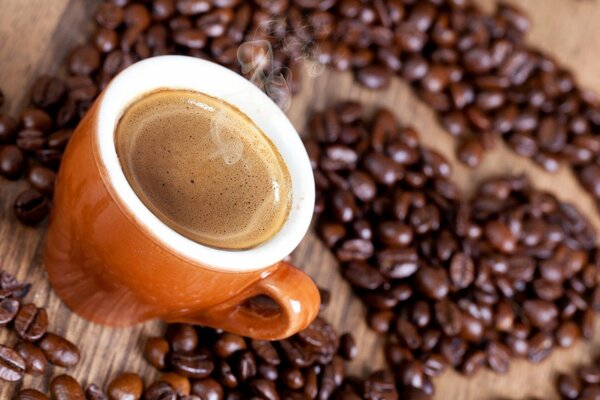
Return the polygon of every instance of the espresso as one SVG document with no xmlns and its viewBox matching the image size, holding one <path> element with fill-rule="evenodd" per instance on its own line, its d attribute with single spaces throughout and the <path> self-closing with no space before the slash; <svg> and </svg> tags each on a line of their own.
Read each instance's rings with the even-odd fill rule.
<svg viewBox="0 0 600 400">
<path fill-rule="evenodd" d="M 127 109 L 118 123 L 115 137 L 117 154 L 127 180 L 142 202 L 164 223 L 182 235 L 200 244 L 217 248 L 240 250 L 257 246 L 274 236 L 284 224 L 290 208 L 292 188 L 290 176 L 286 166 L 274 145 L 254 123 L 239 110 L 223 101 L 201 93 L 181 90 L 161 90 L 146 95 Z"/>
</svg>

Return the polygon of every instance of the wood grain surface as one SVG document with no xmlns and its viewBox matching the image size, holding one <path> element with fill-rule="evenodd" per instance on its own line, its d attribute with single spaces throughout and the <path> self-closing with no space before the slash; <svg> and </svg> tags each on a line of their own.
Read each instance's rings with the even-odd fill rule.
<svg viewBox="0 0 600 400">
<path fill-rule="evenodd" d="M 65 336 L 80 346 L 83 354 L 82 362 L 70 373 L 86 384 L 93 382 L 105 386 L 113 375 L 123 371 L 137 371 L 149 383 L 158 374 L 141 358 L 141 346 L 146 336 L 161 333 L 161 323 L 153 322 L 126 329 L 112 329 L 90 323 L 71 313 L 52 292 L 48 285 L 41 260 L 44 228 L 24 228 L 15 219 L 12 212 L 12 202 L 24 183 L 4 181 L 0 179 L 0 267 L 34 284 L 34 288 L 29 298 L 38 305 L 47 307 L 50 317 L 50 329 Z M 368 104 L 370 109 L 379 106 L 389 106 L 403 123 L 418 128 L 423 143 L 445 154 L 455 164 L 454 179 L 468 195 L 477 183 L 489 175 L 526 172 L 538 187 L 554 192 L 559 198 L 575 203 L 586 213 L 600 232 L 600 217 L 591 199 L 581 188 L 566 168 L 553 175 L 543 172 L 529 160 L 515 155 L 502 146 L 487 156 L 481 167 L 473 172 L 457 164 L 453 152 L 454 142 L 438 124 L 433 113 L 413 95 L 409 87 L 397 79 L 386 92 L 371 92 L 353 84 L 351 75 L 326 71 L 306 80 L 301 94 L 293 99 L 288 115 L 300 133 L 305 129 L 307 113 L 342 99 L 356 99 Z M 0 86 L 8 99 L 1 112 L 16 114 L 26 103 L 30 85 L 37 74 L 59 72 L 63 59 L 70 48 L 88 36 L 92 28 L 89 22 L 98 0 L 0 0 Z M 579 82 L 600 92 L 600 55 L 596 47 L 600 40 L 600 0 L 512 0 L 528 11 L 533 20 L 533 28 L 529 38 L 530 43 L 554 55 L 560 63 L 573 69 Z M 555 351 L 552 357 L 537 366 L 523 361 L 513 362 L 508 375 L 498 376 L 484 369 L 469 381 L 450 370 L 436 380 L 436 399 L 523 399 L 534 395 L 544 399 L 555 399 L 554 379 L 558 371 L 568 372 L 600 352 L 600 319 L 596 324 L 597 330 L 594 343 L 580 343 L 571 349 Z M 348 367 L 352 374 L 363 375 L 384 365 L 381 339 L 368 329 L 364 321 L 364 309 L 340 276 L 335 260 L 311 232 L 292 256 L 295 264 L 307 271 L 320 285 L 332 290 L 332 303 L 323 315 L 341 332 L 350 331 L 356 336 L 360 350 L 359 357 Z M 26 377 L 21 384 L 0 383 L 0 399 L 9 399 L 22 387 L 46 388 L 52 376 L 65 372 L 60 368 L 52 368 L 43 378 Z M 13 344 L 17 337 L 5 329 L 0 329 L 0 343 Z M 481 6 L 489 10 L 494 6 L 493 0 L 480 0 Z"/>
</svg>

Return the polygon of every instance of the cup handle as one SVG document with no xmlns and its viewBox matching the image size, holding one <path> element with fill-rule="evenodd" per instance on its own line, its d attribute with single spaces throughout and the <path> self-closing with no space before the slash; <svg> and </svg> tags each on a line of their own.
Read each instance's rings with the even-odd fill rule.
<svg viewBox="0 0 600 400">
<path fill-rule="evenodd" d="M 317 287 L 309 276 L 289 263 L 282 261 L 262 274 L 260 279 L 236 296 L 207 310 L 177 319 L 181 322 L 217 327 L 221 328 L 229 332 L 262 340 L 276 340 L 286 338 L 306 328 L 314 319 L 318 313 L 320 305 L 320 296 Z M 259 301 L 249 302 L 249 300 L 261 295 L 266 296 L 276 303 L 277 307 L 271 302 Z"/>
</svg>

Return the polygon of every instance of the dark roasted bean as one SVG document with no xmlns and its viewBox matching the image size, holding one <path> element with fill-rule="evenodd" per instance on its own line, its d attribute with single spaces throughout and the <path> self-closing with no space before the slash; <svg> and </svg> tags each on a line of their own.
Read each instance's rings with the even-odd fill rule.
<svg viewBox="0 0 600 400">
<path fill-rule="evenodd" d="M 79 349 L 74 344 L 62 337 L 52 333 L 47 333 L 39 343 L 39 347 L 41 348 L 49 362 L 55 365 L 66 368 L 74 366 L 78 364 L 80 357 Z"/>
<path fill-rule="evenodd" d="M 0 345 L 0 380 L 10 382 L 14 382 L 22 380 L 25 372 L 26 366 L 24 359 L 20 356 L 18 352 L 4 345 Z"/>
<path fill-rule="evenodd" d="M 143 389 L 143 383 L 141 379 L 137 374 L 131 373 L 123 373 L 113 379 L 108 386 L 107 391 L 109 398 L 117 400 L 138 399 L 141 397 Z"/>
<path fill-rule="evenodd" d="M 25 368 L 26 372 L 32 375 L 43 375 L 46 371 L 48 362 L 45 355 L 40 348 L 28 342 L 22 341 L 14 348 L 25 361 Z"/>
<path fill-rule="evenodd" d="M 52 399 L 59 400 L 84 400 L 85 398 L 84 392 L 79 383 L 74 378 L 69 375 L 59 375 L 52 380 L 50 384 L 50 391 Z"/>
<path fill-rule="evenodd" d="M 39 391 L 34 389 L 26 389 L 22 390 L 16 395 L 15 399 L 18 400 L 49 400 L 49 399 L 46 395 Z"/>
<path fill-rule="evenodd" d="M 39 340 L 46 332 L 48 324 L 48 318 L 46 310 L 42 308 L 38 308 L 33 304 L 25 304 L 20 309 L 15 318 L 14 326 L 17 333 L 23 339 L 32 342 Z"/>
</svg>

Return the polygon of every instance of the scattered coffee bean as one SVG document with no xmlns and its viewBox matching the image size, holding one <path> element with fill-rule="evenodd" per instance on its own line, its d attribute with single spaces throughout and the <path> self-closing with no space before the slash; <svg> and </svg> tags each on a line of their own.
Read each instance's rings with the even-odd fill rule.
<svg viewBox="0 0 600 400">
<path fill-rule="evenodd" d="M 69 375 L 60 375 L 51 380 L 50 386 L 50 390 L 51 396 L 53 400 L 85 400 L 85 395 L 83 390 L 78 381 Z"/>
<path fill-rule="evenodd" d="M 4 345 L 0 345 L 0 380 L 10 382 L 14 382 L 22 380 L 24 375 L 26 366 L 25 362 L 18 352 Z"/>
<path fill-rule="evenodd" d="M 14 210 L 17 217 L 21 222 L 27 225 L 35 225 L 42 221 L 47 215 L 49 211 L 49 204 L 47 199 L 38 191 L 34 189 L 27 189 L 17 196 L 14 205 Z"/>
<path fill-rule="evenodd" d="M 112 380 L 108 386 L 107 393 L 111 400 L 135 400 L 141 398 L 143 390 L 143 383 L 140 377 L 134 373 L 123 373 Z"/>
<path fill-rule="evenodd" d="M 11 179 L 16 179 L 20 177 L 25 169 L 26 165 L 26 160 L 24 155 L 20 148 L 14 145 L 6 145 L 0 149 L 0 174 L 6 178 Z"/>
<path fill-rule="evenodd" d="M 144 355 L 147 361 L 154 367 L 158 369 L 164 369 L 166 365 L 166 357 L 170 350 L 169 343 L 163 338 L 157 337 L 153 337 L 146 340 L 144 351 Z"/>
<path fill-rule="evenodd" d="M 37 390 L 33 389 L 24 389 L 26 390 L 21 390 L 16 396 L 16 400 L 49 400 L 49 398 L 41 392 Z"/>
<path fill-rule="evenodd" d="M 41 349 L 35 345 L 26 341 L 22 341 L 14 348 L 25 361 L 25 372 L 32 375 L 43 375 L 46 371 L 48 363 L 46 357 Z"/>
<path fill-rule="evenodd" d="M 54 365 L 67 368 L 75 366 L 79 362 L 80 356 L 79 350 L 73 343 L 62 337 L 52 333 L 47 333 L 38 344 L 46 356 L 49 362 Z"/>
<path fill-rule="evenodd" d="M 34 342 L 40 339 L 46 332 L 48 324 L 48 317 L 45 309 L 36 307 L 35 305 L 30 303 L 22 306 L 15 318 L 15 330 L 21 338 L 27 341 Z"/>
</svg>

